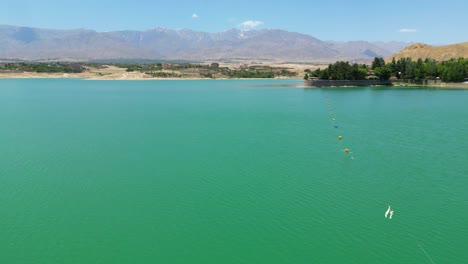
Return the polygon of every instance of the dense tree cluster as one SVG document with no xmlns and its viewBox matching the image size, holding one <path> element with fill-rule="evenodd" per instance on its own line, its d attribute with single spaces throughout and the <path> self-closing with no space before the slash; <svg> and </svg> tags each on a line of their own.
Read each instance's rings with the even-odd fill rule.
<svg viewBox="0 0 468 264">
<path fill-rule="evenodd" d="M 29 63 L 25 62 L 18 63 L 7 63 L 2 66 L 3 69 L 11 71 L 26 72 L 50 73 L 80 73 L 85 70 L 81 64 L 77 63 L 60 63 L 56 62 L 52 63 L 37 63 L 33 62 Z"/>
<path fill-rule="evenodd" d="M 163 65 L 161 63 L 155 64 L 141 64 L 123 63 L 114 64 L 114 65 L 121 68 L 126 68 L 126 71 L 129 72 L 139 71 L 142 72 L 158 70 L 162 70 L 163 69 Z"/>
<path fill-rule="evenodd" d="M 338 61 L 337 63 L 331 64 L 323 70 L 319 69 L 310 72 L 310 77 L 316 77 L 320 79 L 329 80 L 363 80 L 367 78 L 368 72 L 368 67 L 364 64 L 354 64 L 352 65 L 348 62 Z"/>
<path fill-rule="evenodd" d="M 458 60 L 453 59 L 453 60 L 446 61 L 436 65 L 436 69 L 437 73 L 439 73 L 442 79 L 447 82 L 460 82 L 462 81 L 466 78 L 468 78 L 468 59 L 459 58 Z"/>
<path fill-rule="evenodd" d="M 144 72 L 147 74 L 153 76 L 151 77 L 164 78 L 177 78 L 182 76 L 173 72 Z"/>
<path fill-rule="evenodd" d="M 424 60 L 420 59 L 414 61 L 410 58 L 402 58 L 397 61 L 394 59 L 389 63 L 385 63 L 384 58 L 375 58 L 370 67 L 364 64 L 351 64 L 341 61 L 331 64 L 323 70 L 319 69 L 314 71 L 306 70 L 307 78 L 312 77 L 316 77 L 320 79 L 331 80 L 362 80 L 370 77 L 375 76 L 382 80 L 387 80 L 392 76 L 402 79 L 408 79 L 418 81 L 429 79 L 441 79 L 445 82 L 460 82 L 468 77 L 468 59 L 461 58 L 440 62 L 428 58 Z"/>
<path fill-rule="evenodd" d="M 403 58 L 396 61 L 393 59 L 391 63 L 385 65 L 385 67 L 391 70 L 392 74 L 402 79 L 412 79 L 418 81 L 426 79 L 435 79 L 439 78 L 446 82 L 460 82 L 464 80 L 464 78 L 468 77 L 468 60 L 463 58 L 447 60 L 449 61 L 438 62 L 432 59 L 426 58 L 425 60 L 419 59 L 415 62 L 410 58 Z"/>
<path fill-rule="evenodd" d="M 272 72 L 267 72 L 251 71 L 247 71 L 244 70 L 240 71 L 230 71 L 228 72 L 228 76 L 232 78 L 274 78 L 275 76 L 276 75 Z"/>
<path fill-rule="evenodd" d="M 253 66 L 243 69 L 238 70 L 225 67 L 214 67 L 210 65 L 185 63 L 180 64 L 170 64 L 170 69 L 173 70 L 178 71 L 190 69 L 204 69 L 204 72 L 199 72 L 200 76 L 207 78 L 215 78 L 215 75 L 223 75 L 230 78 L 264 78 L 287 77 L 292 77 L 297 75 L 297 73 L 285 69 L 269 67 L 270 66 Z M 168 73 L 162 71 L 166 65 L 160 63 L 156 64 L 138 64 L 120 63 L 114 65 L 122 68 L 126 68 L 127 72 L 137 71 L 148 74 L 154 77 L 158 77 L 162 78 L 169 77 L 180 77 L 183 75 L 176 75 Z"/>
</svg>

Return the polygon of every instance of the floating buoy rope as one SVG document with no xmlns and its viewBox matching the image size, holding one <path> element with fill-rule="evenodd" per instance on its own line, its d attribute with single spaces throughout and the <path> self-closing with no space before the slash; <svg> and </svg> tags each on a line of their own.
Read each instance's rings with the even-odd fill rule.
<svg viewBox="0 0 468 264">
<path fill-rule="evenodd" d="M 329 114 L 331 117 L 332 124 L 334 129 L 339 129 L 337 122 L 336 114 L 333 111 L 333 107 L 331 103 L 330 99 L 328 95 L 325 96 L 327 104 L 329 110 Z M 346 153 L 352 154 L 352 153 L 348 147 L 343 148 L 343 146 L 341 146 L 343 152 Z M 340 142 L 343 141 L 343 137 L 344 136 L 340 135 L 337 137 Z M 353 155 L 352 157 L 351 155 L 351 159 L 354 159 Z"/>
<path fill-rule="evenodd" d="M 425 256 L 432 264 L 436 264 L 432 258 L 425 249 L 418 239 L 408 230 L 407 234 L 414 238 L 418 247 Z M 331 120 L 334 128 L 337 129 L 340 127 L 337 124 L 335 112 L 334 114 L 333 109 L 329 97 L 326 95 L 325 97 L 328 105 L 329 113 L 329 114 L 332 118 Z M 390 219 L 392 219 L 394 212 L 394 211 L 389 205 L 388 208 L 385 213 L 385 218 Z M 348 147 L 344 147 L 344 149 L 342 145 L 342 151 L 347 154 L 352 154 L 352 153 Z M 343 142 L 343 136 L 338 134 L 337 138 L 339 142 Z M 402 185 L 406 180 L 407 177 L 404 177 L 400 182 L 397 187 Z M 353 155 L 350 159 L 354 159 Z"/>
</svg>

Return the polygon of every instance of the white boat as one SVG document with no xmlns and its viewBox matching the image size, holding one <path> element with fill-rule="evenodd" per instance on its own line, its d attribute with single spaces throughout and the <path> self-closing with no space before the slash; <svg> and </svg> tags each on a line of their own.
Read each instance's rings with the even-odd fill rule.
<svg viewBox="0 0 468 264">
<path fill-rule="evenodd" d="M 386 212 L 385 213 L 385 217 L 386 219 L 391 211 L 391 207 L 389 205 L 388 208 Z"/>
</svg>

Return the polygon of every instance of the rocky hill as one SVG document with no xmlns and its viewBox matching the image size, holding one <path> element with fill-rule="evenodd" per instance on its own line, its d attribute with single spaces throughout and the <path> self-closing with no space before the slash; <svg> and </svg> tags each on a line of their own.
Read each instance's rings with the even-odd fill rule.
<svg viewBox="0 0 468 264">
<path fill-rule="evenodd" d="M 81 60 L 132 59 L 214 61 L 245 60 L 293 62 L 306 62 L 325 63 L 343 60 L 362 62 L 369 62 L 376 56 L 387 57 L 408 44 L 400 42 L 378 42 L 374 43 L 363 41 L 337 42 L 329 41 L 323 41 L 309 35 L 275 29 L 249 30 L 231 29 L 223 32 L 213 33 L 200 32 L 186 29 L 178 30 L 159 28 L 143 31 L 125 31 L 99 32 L 85 29 L 67 30 L 59 30 L 9 26 L 0 26 L 0 59 L 13 60 Z"/>
<path fill-rule="evenodd" d="M 419 43 L 414 44 L 409 46 L 398 52 L 388 57 L 387 57 L 386 61 L 391 61 L 393 57 L 397 60 L 401 58 L 411 58 L 414 60 L 420 59 L 430 58 L 434 59 L 438 61 L 444 61 L 448 60 L 452 58 L 458 58 L 462 57 L 464 58 L 468 58 L 468 42 L 464 42 L 455 44 L 442 46 L 433 46 L 425 44 Z"/>
</svg>

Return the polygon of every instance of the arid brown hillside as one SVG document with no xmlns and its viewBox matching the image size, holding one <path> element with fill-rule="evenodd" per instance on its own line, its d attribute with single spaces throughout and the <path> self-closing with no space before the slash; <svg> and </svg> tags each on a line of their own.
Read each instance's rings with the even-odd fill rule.
<svg viewBox="0 0 468 264">
<path fill-rule="evenodd" d="M 414 60 L 420 59 L 430 58 L 434 59 L 438 61 L 444 61 L 448 60 L 452 58 L 458 58 L 462 57 L 464 58 L 468 58 L 468 42 L 464 42 L 455 44 L 443 46 L 434 46 L 418 43 L 407 47 L 386 59 L 387 63 L 391 61 L 393 57 L 397 60 L 401 58 L 406 58 L 408 57 Z"/>
</svg>

